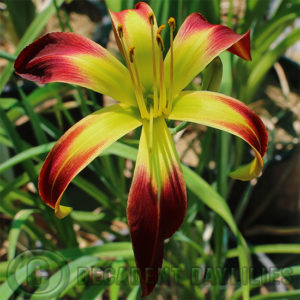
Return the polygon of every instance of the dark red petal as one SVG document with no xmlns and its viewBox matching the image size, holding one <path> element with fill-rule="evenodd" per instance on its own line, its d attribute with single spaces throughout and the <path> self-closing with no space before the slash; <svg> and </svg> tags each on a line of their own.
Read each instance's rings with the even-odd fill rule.
<svg viewBox="0 0 300 300">
<path fill-rule="evenodd" d="M 158 229 L 159 224 L 157 191 L 155 187 L 152 185 L 150 175 L 141 167 L 135 172 L 135 179 L 132 184 L 129 196 L 127 210 L 127 216 L 137 266 L 140 271 L 142 294 L 143 297 L 151 293 L 158 279 L 158 271 L 162 264 L 163 252 L 163 240 L 159 238 Z"/>
<path fill-rule="evenodd" d="M 149 142 L 149 124 L 144 122 L 140 143 L 139 151 L 133 180 L 129 195 L 127 210 L 127 215 L 137 267 L 139 268 L 140 272 L 142 291 L 142 297 L 146 296 L 151 293 L 158 280 L 159 274 L 159 270 L 162 266 L 164 245 L 164 240 L 172 236 L 182 223 L 185 215 L 187 203 L 185 185 L 171 136 L 163 118 L 154 120 L 153 131 L 153 136 L 154 140 L 151 155 L 148 148 Z"/>
</svg>

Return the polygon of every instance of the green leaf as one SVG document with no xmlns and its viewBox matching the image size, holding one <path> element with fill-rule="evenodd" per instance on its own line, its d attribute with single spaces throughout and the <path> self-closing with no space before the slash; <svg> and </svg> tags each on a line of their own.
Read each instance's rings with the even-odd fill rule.
<svg viewBox="0 0 300 300">
<path fill-rule="evenodd" d="M 48 100 L 54 98 L 58 98 L 58 94 L 59 95 L 68 91 L 73 88 L 72 87 L 72 86 L 67 84 L 61 83 L 49 83 L 44 86 L 36 89 L 29 95 L 27 97 L 28 105 L 35 109 L 39 106 L 41 105 Z M 7 114 L 9 118 L 12 122 L 14 122 L 19 118 L 25 114 L 25 111 L 22 106 L 16 106 L 9 110 Z"/>
<path fill-rule="evenodd" d="M 137 149 L 119 142 L 116 142 L 113 144 L 108 148 L 104 151 L 103 151 L 102 155 L 114 154 L 115 155 L 125 158 L 130 159 L 135 161 L 137 156 Z"/>
<path fill-rule="evenodd" d="M 90 267 L 99 263 L 99 259 L 91 256 L 81 256 L 68 264 L 63 266 L 62 268 L 58 270 L 47 280 L 43 282 L 40 286 L 32 295 L 30 299 L 48 299 L 53 297 L 57 297 L 59 292 L 59 298 L 63 297 L 75 284 L 80 284 L 79 281 L 84 274 L 85 276 Z M 63 277 L 62 274 L 67 274 Z"/>
<path fill-rule="evenodd" d="M 285 51 L 291 46 L 299 40 L 300 32 L 300 28 L 296 28 L 288 34 L 286 38 L 282 41 L 272 50 L 266 53 L 256 64 L 249 76 L 247 87 L 245 90 L 245 93 L 243 97 L 248 103 L 250 99 L 252 99 L 266 74 L 272 66 Z"/>
<path fill-rule="evenodd" d="M 187 244 L 193 248 L 205 259 L 207 258 L 207 254 L 205 253 L 204 249 L 191 239 L 185 235 L 181 232 L 180 233 L 179 231 L 174 234 L 174 239 L 180 241 L 187 243 Z"/>
<path fill-rule="evenodd" d="M 9 109 L 13 106 L 17 104 L 18 104 L 18 99 L 12 98 L 0 98 L 0 106 L 5 110 Z"/>
<path fill-rule="evenodd" d="M 132 247 L 131 243 L 127 242 L 115 242 L 113 243 L 107 243 L 100 246 L 89 247 L 80 249 L 78 248 L 74 248 L 59 250 L 58 253 L 62 255 L 66 258 L 69 259 L 73 259 L 81 256 L 84 255 L 100 257 L 116 257 L 129 258 L 133 258 L 133 254 Z"/>
<path fill-rule="evenodd" d="M 7 117 L 7 116 L 4 110 L 0 107 L 0 124 L 3 123 L 7 136 L 9 137 L 12 142 L 16 152 L 22 152 L 24 149 L 24 143 L 20 137 L 16 129 Z M 23 166 L 26 171 L 30 177 L 32 181 L 32 182 L 36 184 L 37 175 L 35 171 L 34 164 L 30 161 L 23 161 Z"/>
<path fill-rule="evenodd" d="M 21 38 L 26 30 L 26 29 L 30 24 L 34 18 L 35 14 L 35 7 L 32 1 L 31 0 L 21 1 L 23 2 L 12 0 L 5 0 L 5 2 L 7 9 L 8 10 L 10 19 L 13 25 L 15 31 L 18 37 Z"/>
<path fill-rule="evenodd" d="M 4 171 L 20 163 L 39 155 L 42 154 L 49 152 L 53 147 L 55 143 L 56 142 L 52 142 L 50 143 L 44 144 L 39 146 L 33 147 L 20 153 L 5 161 L 4 163 L 0 164 L 0 174 Z"/>
<path fill-rule="evenodd" d="M 257 52 L 262 53 L 266 51 L 274 41 L 275 41 L 285 28 L 289 26 L 298 16 L 297 12 L 292 12 L 280 18 L 273 20 L 269 21 L 258 34 L 254 36 L 253 41 L 253 45 L 255 49 L 253 57 L 254 61 L 256 56 L 257 56 Z"/>
<path fill-rule="evenodd" d="M 201 1 L 195 1 L 193 2 L 198 2 L 198 11 L 191 11 L 194 12 L 199 12 L 204 15 L 205 18 L 211 23 L 216 24 L 220 23 L 220 0 L 205 0 Z"/>
<path fill-rule="evenodd" d="M 17 246 L 18 238 L 22 229 L 22 226 L 27 219 L 34 213 L 38 211 L 34 209 L 23 209 L 18 212 L 15 216 L 13 222 L 12 227 L 9 232 L 8 241 L 8 246 L 9 244 L 8 251 L 8 259 L 9 261 L 13 259 L 15 255 Z"/>
<path fill-rule="evenodd" d="M 122 10 L 122 2 L 124 1 L 120 0 L 105 0 L 105 1 L 107 8 L 108 8 L 114 12 L 118 12 Z"/>
<path fill-rule="evenodd" d="M 22 103 L 29 118 L 35 136 L 38 143 L 39 144 L 43 144 L 47 142 L 47 138 L 44 132 L 41 127 L 41 123 L 39 119 L 39 117 L 34 111 L 33 107 L 30 102 L 29 100 L 23 91 L 19 86 L 18 89 L 22 99 Z"/>
<path fill-rule="evenodd" d="M 96 213 L 90 212 L 73 210 L 71 213 L 71 217 L 75 220 L 81 222 L 95 222 L 103 219 L 105 215 L 104 213 L 100 213 L 94 214 Z"/>
<path fill-rule="evenodd" d="M 250 253 L 256 254 L 257 253 L 264 253 L 275 254 L 273 253 L 282 254 L 300 254 L 300 244 L 269 244 L 271 245 L 266 245 L 250 246 L 249 249 Z M 232 249 L 228 250 L 226 257 L 231 258 L 238 256 L 238 249 L 236 248 L 237 249 Z"/>
<path fill-rule="evenodd" d="M 1 144 L 0 145 L 0 165 L 4 162 L 8 160 L 10 155 L 9 148 L 8 146 Z M 3 175 L 3 178 L 8 181 L 12 181 L 14 177 L 14 175 L 13 170 L 6 170 Z"/>
<path fill-rule="evenodd" d="M 124 270 L 125 264 L 126 263 L 122 260 L 116 260 L 112 265 L 112 269 L 113 269 L 116 276 L 115 277 L 116 280 L 111 284 L 109 290 L 110 300 L 118 300 L 118 294 L 120 290 L 121 284 L 122 274 L 124 273 L 125 269 Z"/>
<path fill-rule="evenodd" d="M 1 300 L 9 300 L 13 293 L 18 289 L 19 285 L 23 283 L 35 270 L 35 265 L 33 264 L 29 264 L 20 269 L 18 269 L 16 273 L 10 275 L 6 281 L 0 286 L 0 290 Z M 11 282 L 15 282 L 17 284 L 10 284 Z"/>
<path fill-rule="evenodd" d="M 261 286 L 267 283 L 272 282 L 276 279 L 279 278 L 284 277 L 282 278 L 287 278 L 300 275 L 300 266 L 293 266 L 285 268 L 278 270 L 274 270 L 274 271 L 267 274 L 257 277 L 251 281 L 250 288 L 251 290 Z M 239 300 L 242 294 L 242 290 L 240 287 L 239 289 L 235 291 L 233 295 L 228 299 L 231 300 Z M 299 298 L 299 290 L 295 290 L 298 296 Z M 281 296 L 281 298 L 279 297 L 280 300 L 286 298 Z M 275 293 L 278 295 L 281 293 Z M 270 298 L 272 299 L 279 299 L 275 298 Z"/>
<path fill-rule="evenodd" d="M 99 189 L 94 185 L 82 177 L 81 176 L 77 176 L 73 179 L 72 183 L 74 184 L 91 196 L 105 207 L 109 207 L 110 206 L 110 202 L 107 196 Z"/>
<path fill-rule="evenodd" d="M 296 299 L 296 300 L 300 298 L 300 289 L 296 289 L 298 290 L 293 290 L 282 292 L 271 292 L 269 293 L 264 295 L 260 295 L 252 297 L 251 300 L 257 300 L 272 299 L 270 300 L 279 299 L 279 300 L 286 299 Z"/>
<path fill-rule="evenodd" d="M 140 287 L 139 285 L 134 287 L 133 288 L 129 294 L 126 300 L 134 300 L 138 299 L 138 296 L 140 291 Z"/>
<path fill-rule="evenodd" d="M 7 273 L 7 269 L 9 262 L 7 261 L 2 261 L 4 262 L 0 262 L 0 282 L 5 281 Z"/>
<path fill-rule="evenodd" d="M 251 24 L 255 26 L 255 24 L 259 23 L 261 21 L 268 10 L 267 9 L 271 0 L 263 0 L 265 1 L 257 0 L 249 0 L 245 2 L 247 3 L 246 10 L 243 26 L 241 28 L 241 32 L 244 32 L 248 30 L 251 25 Z"/>
<path fill-rule="evenodd" d="M 96 300 L 101 299 L 100 297 L 108 287 L 109 285 L 102 284 L 100 285 L 95 285 L 90 287 L 86 289 L 85 289 L 80 298 L 80 300 Z"/>
<path fill-rule="evenodd" d="M 17 57 L 1 50 L 0 51 L 0 58 L 3 58 L 9 61 L 14 62 L 16 58 Z"/>
</svg>

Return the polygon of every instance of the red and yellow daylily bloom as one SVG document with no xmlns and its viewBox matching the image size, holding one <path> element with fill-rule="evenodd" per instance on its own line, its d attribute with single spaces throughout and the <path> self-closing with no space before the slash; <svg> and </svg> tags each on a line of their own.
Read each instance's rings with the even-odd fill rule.
<svg viewBox="0 0 300 300">
<path fill-rule="evenodd" d="M 238 35 L 226 26 L 209 24 L 198 12 L 187 17 L 174 39 L 175 20 L 170 18 L 168 24 L 170 28 L 170 48 L 165 57 L 163 55 L 164 45 L 161 34 L 164 26 L 158 27 L 153 11 L 147 4 L 140 2 L 135 8 L 117 12 L 110 12 L 115 35 L 120 51 L 124 58 L 126 66 L 101 46 L 85 38 L 72 33 L 50 33 L 37 40 L 22 51 L 15 63 L 16 72 L 24 78 L 42 83 L 57 81 L 76 84 L 110 96 L 120 103 L 100 110 L 86 117 L 76 124 L 63 135 L 49 154 L 41 170 L 39 181 L 39 189 L 41 197 L 45 203 L 52 207 L 59 218 L 66 216 L 72 209 L 60 205 L 61 197 L 71 180 L 89 163 L 116 140 L 142 125 L 142 130 L 135 170 L 128 200 L 127 215 L 136 263 L 140 271 L 142 295 L 146 297 L 153 289 L 158 279 L 158 270 L 162 265 L 164 240 L 172 236 L 182 223 L 185 215 L 187 204 L 186 190 L 180 164 L 171 135 L 165 120 L 179 120 L 199 123 L 229 132 L 245 140 L 256 153 L 253 161 L 233 172 L 230 176 L 242 180 L 249 180 L 259 175 L 263 165 L 262 158 L 267 148 L 267 135 L 265 127 L 259 117 L 241 102 L 223 94 L 206 91 L 183 91 L 190 81 L 224 50 L 228 51 L 250 61 L 250 34 Z"/>
</svg>

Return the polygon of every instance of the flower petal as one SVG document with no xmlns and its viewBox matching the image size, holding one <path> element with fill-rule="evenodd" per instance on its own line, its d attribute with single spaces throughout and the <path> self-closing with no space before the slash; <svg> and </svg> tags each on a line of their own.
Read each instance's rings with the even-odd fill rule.
<svg viewBox="0 0 300 300">
<path fill-rule="evenodd" d="M 230 97 L 218 93 L 203 91 L 191 92 L 182 92 L 174 102 L 173 109 L 168 119 L 187 121 L 198 123 L 226 131 L 242 138 L 252 147 L 257 157 L 249 164 L 241 167 L 237 170 L 231 173 L 231 177 L 241 180 L 249 180 L 258 176 L 263 166 L 263 162 L 262 158 L 266 151 L 268 139 L 266 128 L 258 116 L 253 112 L 243 103 Z"/>
<path fill-rule="evenodd" d="M 86 117 L 72 127 L 62 136 L 48 155 L 41 170 L 39 180 L 39 189 L 40 195 L 44 202 L 55 209 L 56 216 L 62 218 L 71 210 L 59 205 L 63 193 L 72 179 L 88 164 L 106 148 L 118 139 L 141 124 L 138 117 L 138 112 L 130 108 L 125 108 L 120 105 L 115 105 L 100 110 Z"/>
<path fill-rule="evenodd" d="M 162 264 L 163 256 L 163 248 L 164 240 L 172 236 L 179 227 L 183 221 L 187 205 L 185 185 L 177 155 L 170 133 L 163 118 L 154 119 L 153 130 L 153 144 L 151 149 L 150 143 L 151 132 L 149 122 L 144 122 L 133 181 L 129 195 L 127 210 L 127 215 L 137 267 L 140 271 L 142 290 L 142 296 L 148 295 L 154 288 L 158 279 L 158 271 Z"/>
<path fill-rule="evenodd" d="M 16 60 L 14 66 L 18 75 L 26 79 L 40 83 L 57 82 L 64 82 L 79 85 L 110 96 L 116 100 L 130 104 L 134 104 L 134 94 L 129 74 L 128 69 L 105 49 L 91 40 L 85 38 L 73 33 L 58 33 L 50 33 L 40 38 L 25 48 L 20 54 Z"/>
<path fill-rule="evenodd" d="M 134 58 L 137 64 L 138 72 L 139 70 L 142 85 L 145 89 L 145 93 L 152 91 L 153 85 L 153 65 L 152 44 L 151 25 L 149 21 L 149 15 L 153 14 L 154 26 L 153 24 L 154 37 L 156 36 L 157 26 L 154 14 L 150 6 L 143 2 L 136 3 L 135 9 L 129 9 L 118 12 L 114 12 L 110 11 L 112 21 L 116 39 L 121 52 L 124 57 L 123 51 L 119 37 L 117 33 L 118 26 L 121 25 L 123 29 L 124 44 L 126 48 L 125 50 L 128 54 L 130 48 L 135 48 L 134 54 Z M 158 65 L 159 53 L 159 49 L 155 39 L 156 59 Z"/>
<path fill-rule="evenodd" d="M 251 60 L 250 51 L 250 33 L 249 31 L 243 35 L 236 34 L 234 31 L 227 27 L 222 25 L 214 25 L 209 23 L 201 14 L 193 13 L 185 19 L 174 40 L 174 96 L 179 92 L 217 56 L 225 50 L 227 50 L 247 60 Z M 166 79 L 169 80 L 170 66 L 170 50 L 165 59 L 165 67 Z M 169 86 L 168 81 L 166 86 Z"/>
</svg>

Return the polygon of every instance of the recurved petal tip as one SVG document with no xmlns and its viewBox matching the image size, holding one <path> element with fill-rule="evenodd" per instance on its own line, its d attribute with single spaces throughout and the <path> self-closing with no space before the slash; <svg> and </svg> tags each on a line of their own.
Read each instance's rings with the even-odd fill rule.
<svg viewBox="0 0 300 300">
<path fill-rule="evenodd" d="M 58 205 L 57 209 L 56 207 L 55 210 L 55 214 L 57 218 L 61 219 L 65 217 L 71 213 L 72 209 L 71 207 L 61 206 L 63 205 Z"/>
</svg>

